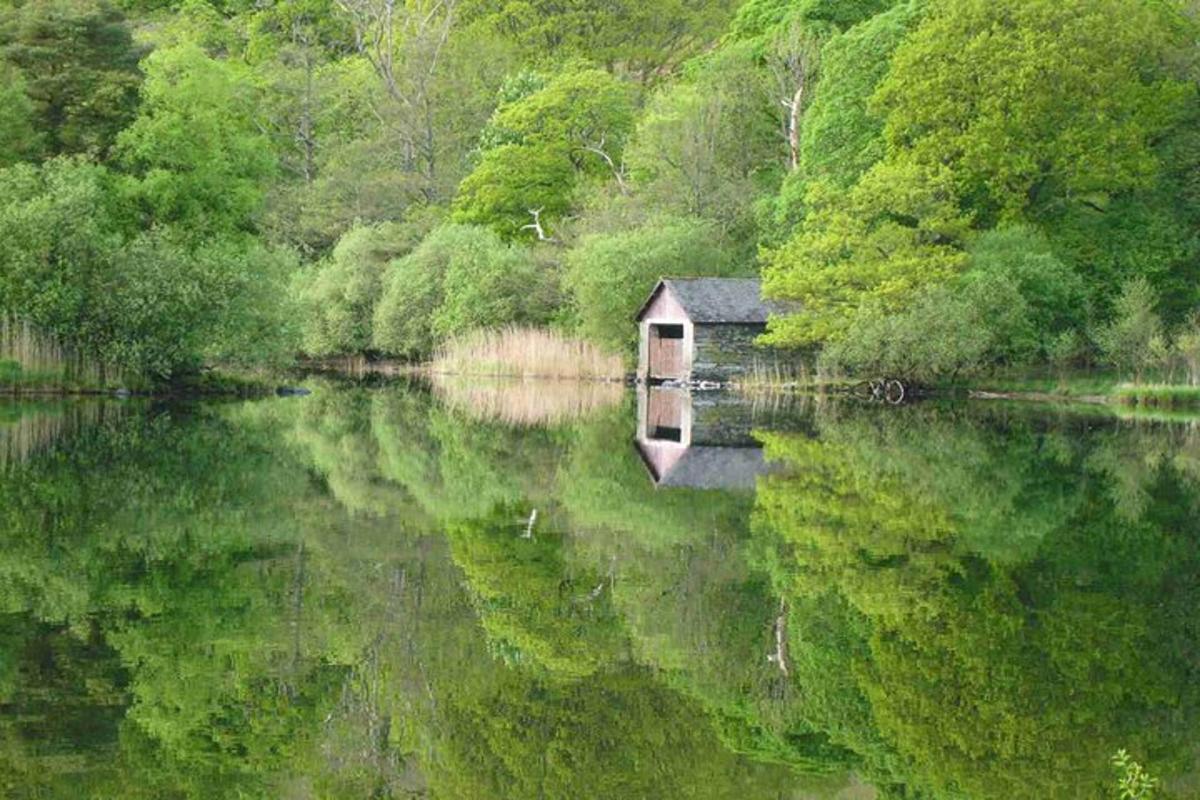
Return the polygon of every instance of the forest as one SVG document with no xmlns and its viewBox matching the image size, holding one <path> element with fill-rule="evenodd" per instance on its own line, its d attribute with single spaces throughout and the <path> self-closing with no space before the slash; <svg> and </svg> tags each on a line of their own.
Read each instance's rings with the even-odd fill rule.
<svg viewBox="0 0 1200 800">
<path fill-rule="evenodd" d="M 208 367 L 286 366 L 301 358 L 360 355 L 422 361 L 453 336 L 512 325 L 552 329 L 628 358 L 635 333 L 630 316 L 661 275 L 763 276 L 765 294 L 800 309 L 772 320 L 766 341 L 835 372 L 935 381 L 1028 366 L 1102 366 L 1140 380 L 1148 370 L 1200 384 L 1200 116 L 1197 5 L 1193 0 L 274 0 L 0 0 L 0 377 L 26 369 L 12 340 L 151 384 L 184 379 Z"/>
</svg>

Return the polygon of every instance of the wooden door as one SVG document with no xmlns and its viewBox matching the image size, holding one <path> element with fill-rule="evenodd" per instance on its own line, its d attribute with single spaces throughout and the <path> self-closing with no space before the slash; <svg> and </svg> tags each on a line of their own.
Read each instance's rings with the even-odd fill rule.
<svg viewBox="0 0 1200 800">
<path fill-rule="evenodd" d="M 651 325 L 649 341 L 648 366 L 649 377 L 657 379 L 679 379 L 685 377 L 685 361 L 683 325 Z"/>
</svg>

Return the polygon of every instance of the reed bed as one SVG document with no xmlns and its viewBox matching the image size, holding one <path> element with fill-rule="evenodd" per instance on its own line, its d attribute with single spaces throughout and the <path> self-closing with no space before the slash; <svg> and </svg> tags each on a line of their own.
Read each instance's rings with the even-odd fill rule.
<svg viewBox="0 0 1200 800">
<path fill-rule="evenodd" d="M 1159 384 L 1146 384 L 1144 385 L 1123 385 L 1116 388 L 1115 397 L 1122 404 L 1135 406 L 1168 409 L 1200 409 L 1200 387 L 1185 385 Z"/>
<path fill-rule="evenodd" d="M 46 334 L 27 321 L 8 315 L 0 315 L 0 389 L 89 387 L 94 388 L 102 387 L 110 381 L 121 381 L 121 375 L 59 341 L 56 337 Z"/>
<path fill-rule="evenodd" d="M 556 332 L 538 329 L 512 327 L 499 330 L 477 332 L 451 340 L 438 350 L 431 365 L 434 374 L 500 377 L 544 378 L 598 381 L 621 381 L 625 376 L 624 362 L 620 356 L 609 354 L 592 344 L 564 336 Z"/>
<path fill-rule="evenodd" d="M 475 419 L 486 421 L 497 421 L 520 427 L 535 427 L 570 422 L 620 404 L 624 395 L 623 384 L 612 381 L 545 380 L 503 378 L 477 380 L 442 374 L 433 374 L 431 382 L 436 393 L 447 405 Z"/>
<path fill-rule="evenodd" d="M 811 372 L 803 361 L 783 362 L 777 360 L 767 361 L 756 359 L 746 373 L 740 378 L 732 383 L 732 388 L 741 393 L 749 395 L 768 395 L 783 394 L 806 390 L 818 390 L 839 385 L 844 382 L 827 375 Z"/>
<path fill-rule="evenodd" d="M 9 406 L 0 405 L 0 475 L 26 462 L 35 455 L 49 451 L 57 444 L 69 436 L 86 427 L 101 422 L 107 412 L 103 404 L 98 402 L 70 403 L 60 406 L 45 406 L 32 408 L 23 405 Z M 13 411 L 17 414 L 12 419 L 6 418 L 6 412 Z"/>
</svg>

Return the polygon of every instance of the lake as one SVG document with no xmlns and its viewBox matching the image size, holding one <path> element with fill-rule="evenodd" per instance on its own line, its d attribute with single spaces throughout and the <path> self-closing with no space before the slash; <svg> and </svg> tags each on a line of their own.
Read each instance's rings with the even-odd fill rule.
<svg viewBox="0 0 1200 800">
<path fill-rule="evenodd" d="M 897 407 L 842 401 L 759 399 L 547 384 L 347 386 L 317 383 L 311 396 L 169 406 L 145 401 L 73 401 L 0 404 L 0 797 L 13 798 L 404 798 L 551 800 L 882 798 L 1115 798 L 1114 754 L 1123 748 L 1162 782 L 1155 797 L 1200 797 L 1200 426 L 1195 422 L 1001 403 L 927 402 Z"/>
</svg>

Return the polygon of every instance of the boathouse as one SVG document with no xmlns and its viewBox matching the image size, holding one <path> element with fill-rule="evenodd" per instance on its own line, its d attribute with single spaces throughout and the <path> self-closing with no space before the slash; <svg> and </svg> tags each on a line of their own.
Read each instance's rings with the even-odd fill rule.
<svg viewBox="0 0 1200 800">
<path fill-rule="evenodd" d="M 726 383 L 749 371 L 760 353 L 754 341 L 765 331 L 770 308 L 761 298 L 761 283 L 758 279 L 690 278 L 660 280 L 636 316 L 640 331 L 638 378 L 649 383 L 668 381 Z"/>
</svg>

